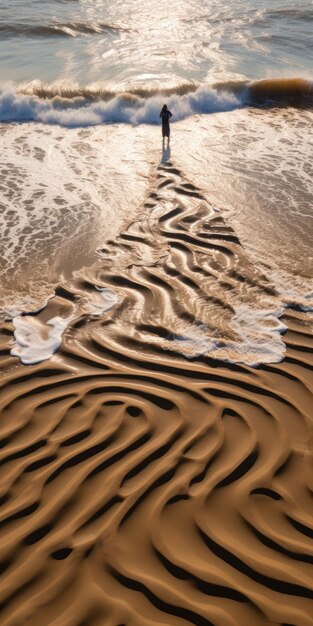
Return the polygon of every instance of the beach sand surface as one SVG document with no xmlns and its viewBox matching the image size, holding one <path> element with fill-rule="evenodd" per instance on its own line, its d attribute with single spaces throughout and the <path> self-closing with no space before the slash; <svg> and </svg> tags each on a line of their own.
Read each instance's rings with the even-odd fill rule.
<svg viewBox="0 0 313 626">
<path fill-rule="evenodd" d="M 156 624 L 210 626 L 313 626 L 312 434 L 313 339 L 310 315 L 296 306 L 281 310 L 280 299 L 268 279 L 249 260 L 234 231 L 203 193 L 166 155 L 156 170 L 140 216 L 99 248 L 94 265 L 63 280 L 41 313 L 22 317 L 31 330 L 18 337 L 12 321 L 2 323 L 0 338 L 1 389 L 0 412 L 1 478 L 0 541 L 2 626 L 151 626 Z M 66 320 L 58 351 L 37 363 L 38 341 L 46 348 L 51 338 L 51 319 Z M 21 359 L 29 359 L 27 368 L 11 351 L 19 345 Z M 253 329 L 249 315 L 255 312 Z"/>
</svg>

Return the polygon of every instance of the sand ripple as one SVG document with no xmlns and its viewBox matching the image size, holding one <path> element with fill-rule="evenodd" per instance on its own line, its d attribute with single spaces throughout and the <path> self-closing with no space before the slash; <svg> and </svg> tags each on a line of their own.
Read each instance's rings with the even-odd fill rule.
<svg viewBox="0 0 313 626">
<path fill-rule="evenodd" d="M 100 287 L 117 289 L 121 301 L 114 320 L 109 310 L 100 319 L 84 314 L 73 322 L 65 335 L 61 349 L 50 361 L 26 368 L 10 355 L 13 328 L 7 323 L 1 330 L 0 357 L 3 370 L 0 411 L 1 477 L 0 541 L 1 559 L 1 625 L 6 626 L 119 626 L 123 624 L 146 626 L 153 624 L 235 626 L 308 626 L 313 624 L 312 471 L 312 333 L 302 312 L 286 311 L 283 322 L 289 328 L 283 339 L 288 349 L 284 361 L 255 367 L 213 359 L 208 352 L 185 357 L 176 335 L 197 325 L 211 329 L 217 337 L 229 324 L 229 341 L 236 359 L 242 342 L 231 325 L 236 294 L 263 311 L 266 299 L 272 325 L 277 304 L 269 283 L 250 266 L 234 234 L 212 208 L 210 213 L 201 192 L 184 180 L 171 164 L 160 165 L 155 190 L 143 210 L 147 217 L 98 251 L 102 257 L 92 270 L 58 289 L 57 298 L 73 302 L 91 292 L 92 277 Z"/>
</svg>

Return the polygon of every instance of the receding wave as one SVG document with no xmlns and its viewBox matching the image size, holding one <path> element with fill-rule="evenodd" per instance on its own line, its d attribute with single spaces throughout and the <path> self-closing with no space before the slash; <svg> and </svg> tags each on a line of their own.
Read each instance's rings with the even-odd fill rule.
<svg viewBox="0 0 313 626">
<path fill-rule="evenodd" d="M 86 35 L 101 34 L 107 32 L 113 32 L 113 33 L 126 30 L 125 28 L 99 22 L 92 22 L 88 23 L 80 22 L 66 22 L 64 23 L 56 22 L 49 24 L 32 24 L 24 23 L 0 24 L 0 33 L 2 37 L 12 37 L 16 36 L 33 37 L 45 37 L 49 36 L 64 37 L 74 37 L 80 35 Z"/>
<path fill-rule="evenodd" d="M 174 114 L 174 120 L 180 120 L 195 114 L 208 114 L 223 111 L 228 111 L 245 106 L 290 106 L 311 108 L 313 104 L 313 82 L 302 78 L 278 78 L 255 81 L 231 81 L 209 85 L 197 86 L 193 83 L 186 83 L 167 89 L 136 88 L 123 92 L 110 91 L 107 86 L 101 84 L 82 86 L 64 82 L 47 85 L 38 81 L 17 86 L 10 83 L 0 85 L 0 122 L 20 121 L 35 121 L 72 127 L 114 123 L 151 124 L 158 122 L 159 110 L 165 96 Z"/>
</svg>

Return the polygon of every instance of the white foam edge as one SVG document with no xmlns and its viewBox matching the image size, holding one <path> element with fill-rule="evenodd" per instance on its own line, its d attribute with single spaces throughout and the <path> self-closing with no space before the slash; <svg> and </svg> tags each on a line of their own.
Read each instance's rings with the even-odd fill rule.
<svg viewBox="0 0 313 626">
<path fill-rule="evenodd" d="M 62 108 L 60 102 L 48 99 L 44 100 L 34 95 L 26 95 L 19 93 L 13 82 L 0 83 L 0 122 L 25 121 L 34 121 L 51 124 L 56 124 L 67 127 L 81 127 L 115 123 L 138 124 L 159 124 L 159 112 L 163 102 L 163 95 L 154 95 L 146 99 L 137 97 L 125 98 L 123 94 L 117 95 L 108 101 L 101 101 L 89 102 L 84 100 L 80 103 L 75 100 L 70 105 L 68 100 Z M 204 85 L 198 87 L 195 91 L 182 95 L 174 94 L 168 97 L 168 106 L 172 110 L 175 122 L 195 114 L 202 114 L 233 110 L 243 105 L 243 101 L 233 93 L 225 91 L 221 92 Z"/>
<path fill-rule="evenodd" d="M 276 309 L 255 309 L 251 306 L 243 305 L 235 308 L 235 314 L 230 322 L 238 337 L 237 341 L 208 337 L 208 330 L 204 324 L 188 330 L 186 333 L 173 335 L 170 340 L 175 347 L 188 359 L 196 358 L 202 355 L 212 356 L 216 360 L 232 363 L 247 365 L 252 368 L 265 364 L 282 362 L 287 348 L 281 336 L 287 331 L 287 326 L 279 319 L 283 313 L 286 307 L 282 306 Z M 237 355 L 233 358 L 231 354 Z"/>
<path fill-rule="evenodd" d="M 54 353 L 58 350 L 61 344 L 63 334 L 69 324 L 76 317 L 73 315 L 67 318 L 56 316 L 50 319 L 44 324 L 38 318 L 31 315 L 16 316 L 12 321 L 14 328 L 15 346 L 11 349 L 10 354 L 19 358 L 24 365 L 29 365 L 38 363 L 50 359 Z"/>
<path fill-rule="evenodd" d="M 77 306 L 74 314 L 66 318 L 60 316 L 56 316 L 44 323 L 33 314 L 44 310 L 45 306 L 41 307 L 35 311 L 14 317 L 12 321 L 14 328 L 14 335 L 15 343 L 10 352 L 11 356 L 19 357 L 21 361 L 24 365 L 28 365 L 37 364 L 43 361 L 48 360 L 56 353 L 62 342 L 62 338 L 65 331 L 69 324 L 83 313 L 98 316 L 114 307 L 118 303 L 118 298 L 114 292 L 107 288 L 100 288 L 95 285 L 95 293 L 81 306 L 81 301 Z M 47 298 L 46 305 L 52 297 Z"/>
<path fill-rule="evenodd" d="M 280 319 L 284 312 L 287 306 L 281 306 L 276 309 L 256 309 L 246 305 L 235 307 L 235 314 L 231 321 L 231 326 L 239 337 L 242 344 L 242 352 L 247 353 L 251 356 L 254 355 L 253 360 L 242 360 L 241 363 L 246 363 L 254 367 L 267 363 L 274 363 L 281 362 L 285 356 L 286 346 L 281 336 L 289 329 Z"/>
<path fill-rule="evenodd" d="M 93 315 L 100 315 L 114 307 L 118 302 L 118 297 L 113 291 L 108 288 L 102 288 L 95 285 L 96 292 L 93 296 L 92 300 L 89 300 L 88 304 L 89 306 L 89 313 Z"/>
<path fill-rule="evenodd" d="M 34 315 L 40 312 L 45 309 L 48 303 L 56 294 L 50 294 L 40 306 L 35 309 L 29 310 L 31 303 L 29 299 L 24 299 L 19 305 L 11 306 L 4 307 L 1 311 L 1 319 L 4 319 L 4 321 L 10 321 L 19 316 L 23 314 L 28 314 L 27 313 Z"/>
</svg>

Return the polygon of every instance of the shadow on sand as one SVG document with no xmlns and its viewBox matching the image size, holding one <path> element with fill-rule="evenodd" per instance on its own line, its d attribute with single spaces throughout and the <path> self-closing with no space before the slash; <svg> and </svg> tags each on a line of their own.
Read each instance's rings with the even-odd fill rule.
<svg viewBox="0 0 313 626">
<path fill-rule="evenodd" d="M 164 142 L 163 141 L 162 148 L 161 163 L 165 163 L 169 161 L 170 160 L 171 152 L 169 144 L 168 143 L 166 147 Z"/>
</svg>

